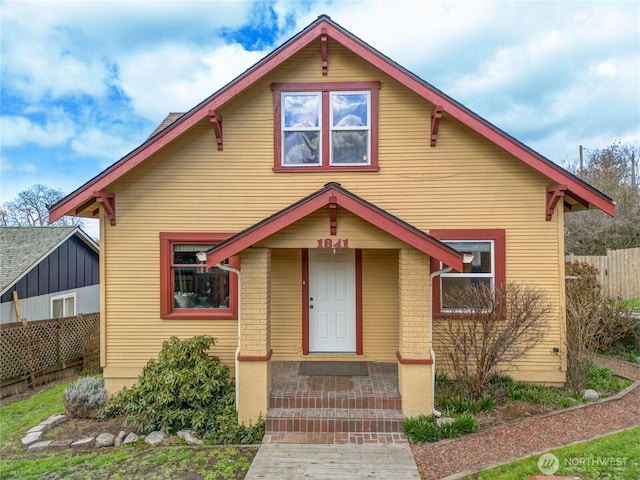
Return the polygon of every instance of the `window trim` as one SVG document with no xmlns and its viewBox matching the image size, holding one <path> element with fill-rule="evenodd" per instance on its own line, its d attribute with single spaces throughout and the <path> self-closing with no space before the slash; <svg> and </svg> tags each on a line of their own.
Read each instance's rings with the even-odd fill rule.
<svg viewBox="0 0 640 480">
<path fill-rule="evenodd" d="M 180 232 L 160 232 L 159 236 L 160 244 L 160 315 L 161 319 L 222 320 L 236 320 L 238 313 L 238 280 L 237 275 L 229 273 L 229 308 L 201 309 L 192 308 L 176 309 L 174 304 L 172 266 L 173 262 L 173 245 L 180 243 L 218 243 L 230 237 L 232 233 L 181 232 Z M 229 259 L 229 267 L 240 268 L 240 258 L 237 254 Z"/>
<path fill-rule="evenodd" d="M 306 83 L 273 83 L 272 88 L 274 100 L 274 172 L 316 172 L 339 171 L 379 171 L 378 160 L 378 114 L 380 81 L 363 81 L 361 82 L 328 82 Z M 321 158 L 320 165 L 308 165 L 282 166 L 282 143 L 283 139 L 282 116 L 282 93 L 321 93 L 321 126 L 320 130 L 321 142 Z M 345 93 L 358 92 L 369 93 L 370 110 L 369 115 L 370 148 L 368 164 L 359 165 L 355 164 L 342 165 L 338 164 L 334 165 L 330 164 L 331 148 L 331 135 L 332 129 L 330 123 L 330 93 Z"/>
<path fill-rule="evenodd" d="M 506 282 L 506 233 L 504 229 L 434 229 L 429 232 L 431 236 L 441 241 L 469 240 L 484 241 L 493 241 L 494 251 L 493 259 L 495 272 L 494 273 L 494 288 L 501 288 Z M 457 312 L 441 311 L 441 276 L 438 276 L 436 280 L 432 282 L 432 314 L 433 318 L 442 318 L 446 316 L 456 315 Z M 434 272 L 440 269 L 440 262 L 432 257 L 431 260 L 431 271 Z"/>
<path fill-rule="evenodd" d="M 73 293 L 69 293 L 53 296 L 50 299 L 50 319 L 59 318 L 66 318 L 73 317 L 77 316 L 77 296 L 76 292 L 71 292 Z M 61 317 L 54 317 L 54 308 L 53 304 L 55 300 L 63 300 L 63 316 Z M 65 303 L 64 301 L 68 298 L 74 298 L 74 312 L 70 315 L 65 315 L 64 308 L 65 310 Z"/>
</svg>

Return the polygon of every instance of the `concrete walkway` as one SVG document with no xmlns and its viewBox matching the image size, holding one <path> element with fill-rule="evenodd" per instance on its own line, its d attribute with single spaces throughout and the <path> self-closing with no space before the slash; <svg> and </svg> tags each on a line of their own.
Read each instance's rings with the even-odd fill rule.
<svg viewBox="0 0 640 480">
<path fill-rule="evenodd" d="M 420 476 L 408 444 L 262 444 L 244 480 L 270 479 L 277 480 L 300 479 L 321 479 L 325 480 L 356 479 L 388 479 L 401 480 L 406 479 L 419 480 Z"/>
</svg>

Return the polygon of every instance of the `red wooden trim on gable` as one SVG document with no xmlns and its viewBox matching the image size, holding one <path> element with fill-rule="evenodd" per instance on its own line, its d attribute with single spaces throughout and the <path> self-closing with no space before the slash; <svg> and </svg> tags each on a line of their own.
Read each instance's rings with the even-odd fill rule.
<svg viewBox="0 0 640 480">
<path fill-rule="evenodd" d="M 431 229 L 429 234 L 439 240 L 493 240 L 495 253 L 495 285 L 497 289 L 506 283 L 506 231 L 503 229 Z M 433 318 L 441 318 L 443 314 L 441 312 L 441 285 L 439 277 L 435 277 L 432 283 L 432 312 Z M 431 257 L 431 272 L 439 271 L 440 265 L 437 259 Z"/>
<path fill-rule="evenodd" d="M 439 124 L 440 120 L 442 116 L 442 105 L 436 105 L 432 111 L 431 116 L 431 131 L 430 146 L 434 147 L 436 146 Z"/>
<path fill-rule="evenodd" d="M 94 192 L 95 201 L 99 203 L 104 209 L 110 222 L 111 227 L 116 225 L 115 193 L 107 192 Z"/>
<path fill-rule="evenodd" d="M 328 39 L 327 32 L 326 28 L 321 28 L 321 38 L 320 36 L 321 44 L 321 53 L 322 61 L 321 65 L 322 69 L 322 75 L 327 77 L 328 73 Z"/>
<path fill-rule="evenodd" d="M 212 249 L 208 254 L 207 266 L 215 266 L 219 261 L 234 255 L 304 217 L 329 204 L 333 195 L 337 199 L 337 204 L 375 226 L 426 254 L 436 258 L 443 263 L 461 271 L 463 267 L 462 255 L 443 246 L 438 242 L 427 235 L 423 235 L 416 230 L 411 229 L 359 200 L 348 195 L 336 187 L 331 187 L 320 190 L 299 204 L 273 215 L 269 220 L 254 228 L 250 228 L 239 234 L 231 241 L 217 248 Z"/>
<path fill-rule="evenodd" d="M 521 160 L 542 174 L 559 183 L 567 183 L 575 194 L 586 199 L 592 204 L 611 216 L 615 216 L 615 205 L 610 201 L 604 198 L 572 178 L 560 170 L 540 158 L 524 147 L 508 137 L 486 121 L 478 117 L 421 82 L 416 77 L 404 70 L 392 64 L 385 58 L 342 30 L 335 27 L 329 30 L 332 39 L 392 77 L 401 84 L 435 105 L 441 105 L 444 111 L 503 149 Z"/>
<path fill-rule="evenodd" d="M 356 249 L 355 253 L 356 283 L 355 287 L 356 299 L 356 355 L 363 355 L 363 287 L 362 283 L 363 279 L 362 274 L 362 249 Z"/>
<path fill-rule="evenodd" d="M 558 202 L 565 194 L 568 188 L 568 185 L 556 185 L 547 187 L 546 192 L 546 208 L 545 221 L 551 221 L 554 212 Z"/>
<path fill-rule="evenodd" d="M 266 355 L 240 355 L 240 354 L 237 356 L 237 360 L 241 362 L 245 361 L 248 362 L 267 361 L 271 358 L 273 351 L 271 348 Z"/>
<path fill-rule="evenodd" d="M 303 355 L 309 355 L 309 250 L 305 248 L 306 249 L 302 249 L 302 350 Z"/>
<path fill-rule="evenodd" d="M 174 140 L 206 117 L 209 110 L 218 108 L 239 94 L 325 33 L 343 46 L 381 70 L 409 89 L 435 105 L 441 105 L 447 113 L 557 183 L 567 184 L 571 192 L 588 203 L 610 215 L 615 217 L 615 205 L 609 199 L 584 185 L 561 169 L 544 160 L 485 121 L 428 86 L 407 71 L 394 64 L 388 59 L 325 17 L 320 17 L 318 20 L 256 64 L 244 74 L 234 80 L 183 116 L 171 126 L 148 141 L 69 195 L 50 210 L 50 222 L 56 221 L 90 199 L 93 191 L 105 189 L 113 182 Z"/>
<path fill-rule="evenodd" d="M 183 232 L 159 232 L 160 248 L 160 319 L 193 319 L 197 320 L 204 319 L 238 319 L 238 276 L 230 272 L 229 279 L 229 294 L 230 300 L 228 309 L 174 309 L 173 280 L 171 276 L 171 267 L 173 263 L 173 255 L 172 244 L 177 243 L 207 243 L 218 242 L 228 238 L 233 234 L 227 233 Z M 235 268 L 240 268 L 240 256 L 231 256 L 229 260 L 229 265 Z"/>
<path fill-rule="evenodd" d="M 433 358 L 424 358 L 420 359 L 406 358 L 401 355 L 399 351 L 397 351 L 396 354 L 399 363 L 405 365 L 433 365 Z"/>
<path fill-rule="evenodd" d="M 218 151 L 223 151 L 222 128 L 222 118 L 219 113 L 214 110 L 209 110 L 209 116 L 210 120 L 213 126 L 214 133 L 216 138 L 217 147 Z"/>
<path fill-rule="evenodd" d="M 335 196 L 331 196 L 329 199 L 330 229 L 330 235 L 334 236 L 337 235 L 337 200 Z"/>
</svg>

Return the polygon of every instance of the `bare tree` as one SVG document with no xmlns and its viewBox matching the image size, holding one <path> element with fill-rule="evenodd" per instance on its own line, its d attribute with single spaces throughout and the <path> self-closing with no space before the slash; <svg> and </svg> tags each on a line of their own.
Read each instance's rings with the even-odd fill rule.
<svg viewBox="0 0 640 480">
<path fill-rule="evenodd" d="M 547 317 L 552 310 L 543 291 L 533 287 L 510 283 L 495 290 L 484 284 L 472 285 L 451 291 L 447 296 L 447 305 L 451 305 L 454 312 L 448 315 L 442 320 L 443 336 L 447 351 L 446 355 L 453 369 L 453 376 L 460 385 L 466 387 L 468 394 L 476 398 L 482 396 L 488 387 L 491 376 L 512 365 L 539 343 L 547 327 Z"/>
<path fill-rule="evenodd" d="M 611 197 L 616 203 L 616 218 L 612 218 L 600 211 L 591 210 L 572 213 L 565 216 L 566 253 L 572 253 L 580 255 L 601 255 L 606 253 L 606 249 L 616 249 L 640 247 L 640 176 L 639 167 L 640 157 L 640 146 L 634 145 L 615 143 L 601 150 L 588 151 L 583 165 L 569 165 L 568 170 Z"/>
<path fill-rule="evenodd" d="M 74 217 L 63 217 L 52 224 L 49 223 L 48 211 L 48 207 L 64 197 L 64 192 L 37 183 L 28 189 L 17 194 L 16 198 L 7 202 L 0 207 L 0 226 L 47 226 L 51 225 L 58 226 L 82 226 L 81 219 Z"/>
</svg>

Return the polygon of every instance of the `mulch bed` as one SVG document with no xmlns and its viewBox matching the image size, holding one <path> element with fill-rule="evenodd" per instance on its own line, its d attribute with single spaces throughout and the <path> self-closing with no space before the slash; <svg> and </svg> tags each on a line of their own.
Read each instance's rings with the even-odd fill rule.
<svg viewBox="0 0 640 480">
<path fill-rule="evenodd" d="M 610 400 L 546 415 L 534 416 L 510 425 L 489 429 L 457 439 L 447 440 L 434 443 L 414 444 L 411 448 L 422 479 L 427 480 L 437 480 L 453 474 L 504 462 L 544 450 L 561 446 L 571 442 L 588 439 L 603 434 L 640 424 L 640 386 L 636 385 L 634 389 L 622 398 Z M 640 367 L 611 359 L 599 357 L 597 362 L 612 369 L 615 373 L 637 381 L 640 380 Z"/>
</svg>

